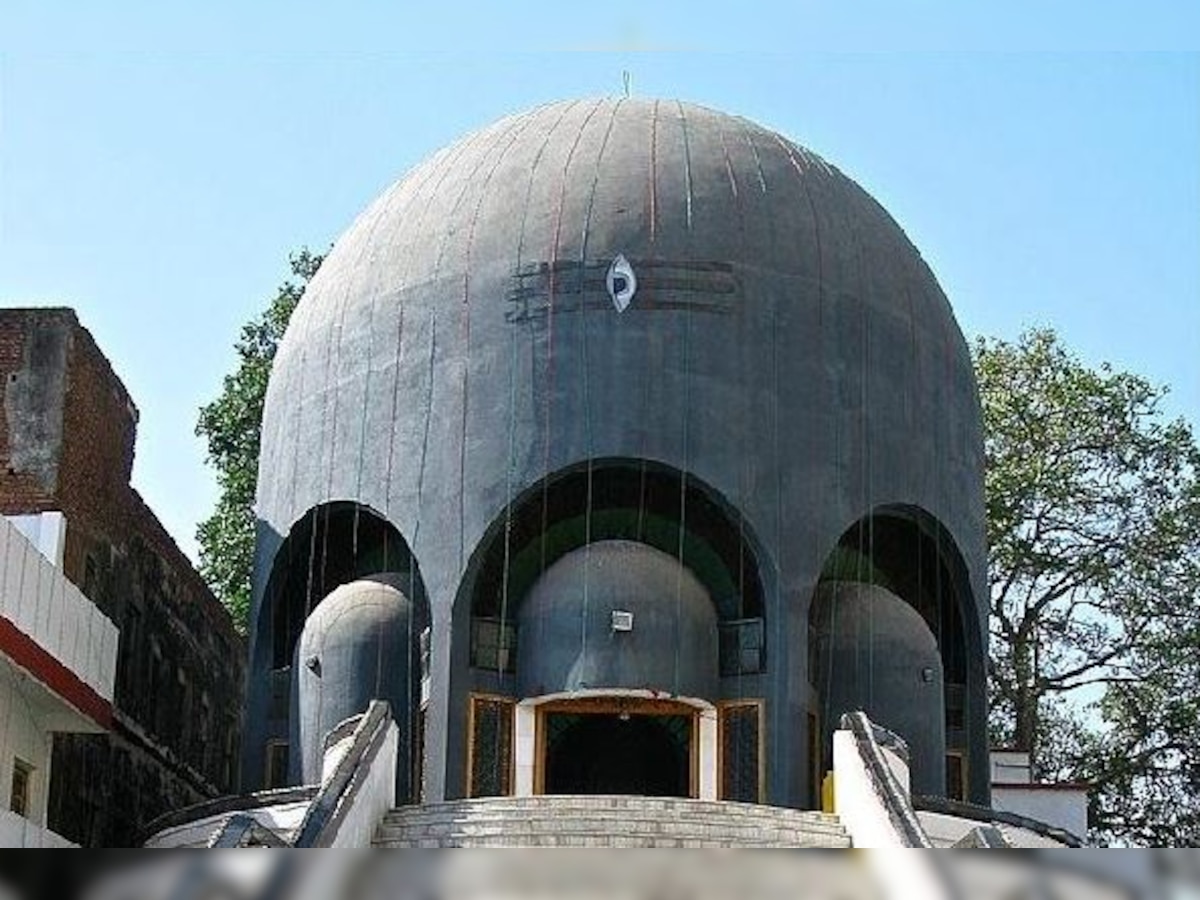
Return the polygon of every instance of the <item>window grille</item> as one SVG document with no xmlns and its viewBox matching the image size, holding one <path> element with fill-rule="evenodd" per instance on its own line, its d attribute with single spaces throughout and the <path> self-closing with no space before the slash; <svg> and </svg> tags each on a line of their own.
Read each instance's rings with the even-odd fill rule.
<svg viewBox="0 0 1200 900">
<path fill-rule="evenodd" d="M 761 702 L 754 700 L 729 703 L 720 707 L 719 722 L 721 799 L 755 803 L 762 801 L 762 759 Z"/>
<path fill-rule="evenodd" d="M 765 666 L 764 628 L 762 618 L 751 618 L 722 622 L 719 631 L 720 643 L 719 652 L 721 677 L 729 676 L 757 674 L 763 671 Z"/>
<path fill-rule="evenodd" d="M 487 618 L 477 617 L 472 620 L 471 639 L 471 666 L 478 668 L 507 673 L 515 672 L 517 635 L 515 624 L 495 618 Z"/>
<path fill-rule="evenodd" d="M 514 702 L 508 698 L 473 696 L 471 702 L 470 717 L 471 735 L 468 794 L 472 797 L 503 796 L 511 794 L 513 761 L 512 738 L 514 715 Z"/>
</svg>

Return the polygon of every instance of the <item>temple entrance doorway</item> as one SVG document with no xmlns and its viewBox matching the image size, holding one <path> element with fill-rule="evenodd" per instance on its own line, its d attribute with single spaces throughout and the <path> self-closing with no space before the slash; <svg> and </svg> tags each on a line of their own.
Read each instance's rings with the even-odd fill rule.
<svg viewBox="0 0 1200 900">
<path fill-rule="evenodd" d="M 674 797 L 697 797 L 697 709 L 683 704 L 628 698 L 593 698 L 548 704 L 538 712 L 538 764 L 536 768 L 537 792 L 544 794 L 603 795 L 607 794 Z"/>
</svg>

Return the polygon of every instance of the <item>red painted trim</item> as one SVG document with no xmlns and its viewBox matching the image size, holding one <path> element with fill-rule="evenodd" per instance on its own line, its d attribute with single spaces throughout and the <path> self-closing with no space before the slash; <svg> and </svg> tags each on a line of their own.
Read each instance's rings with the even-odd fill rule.
<svg viewBox="0 0 1200 900">
<path fill-rule="evenodd" d="M 0 616 L 0 650 L 19 666 L 27 671 L 83 714 L 105 729 L 111 729 L 113 718 L 112 706 L 57 659 L 5 617 Z"/>
</svg>

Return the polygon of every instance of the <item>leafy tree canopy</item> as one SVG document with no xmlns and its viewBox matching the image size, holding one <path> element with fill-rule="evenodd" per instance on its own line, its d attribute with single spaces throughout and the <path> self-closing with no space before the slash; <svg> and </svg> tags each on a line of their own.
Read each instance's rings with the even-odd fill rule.
<svg viewBox="0 0 1200 900">
<path fill-rule="evenodd" d="M 1114 840 L 1171 844 L 1200 839 L 1200 766 L 1186 760 L 1200 735 L 1200 655 L 1200 453 L 1187 422 L 1165 420 L 1160 407 L 1167 390 L 1111 366 L 1089 367 L 1066 350 L 1053 330 L 1028 330 L 1015 342 L 981 338 L 973 345 L 985 428 L 987 521 L 989 533 L 992 647 L 991 705 L 993 741 L 1032 752 L 1037 769 L 1045 777 L 1094 783 L 1092 822 L 1098 836 Z"/>
<path fill-rule="evenodd" d="M 239 630 L 244 633 L 248 626 L 255 533 L 254 503 L 256 494 L 262 414 L 268 379 L 275 353 L 290 318 L 307 285 L 324 259 L 304 248 L 289 258 L 291 277 L 282 283 L 264 313 L 244 326 L 235 347 L 238 368 L 225 377 L 220 395 L 201 409 L 195 433 L 207 441 L 207 462 L 216 470 L 219 494 L 215 512 L 198 527 L 201 573 L 222 603 L 229 609 Z"/>
</svg>

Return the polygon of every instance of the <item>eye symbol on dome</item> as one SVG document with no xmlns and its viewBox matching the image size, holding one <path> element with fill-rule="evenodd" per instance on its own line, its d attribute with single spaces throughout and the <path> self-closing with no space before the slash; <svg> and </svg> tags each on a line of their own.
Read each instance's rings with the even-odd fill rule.
<svg viewBox="0 0 1200 900">
<path fill-rule="evenodd" d="M 637 280 L 630 262 L 620 253 L 612 262 L 606 274 L 606 287 L 612 301 L 618 313 L 624 312 L 632 302 L 637 289 Z"/>
</svg>

